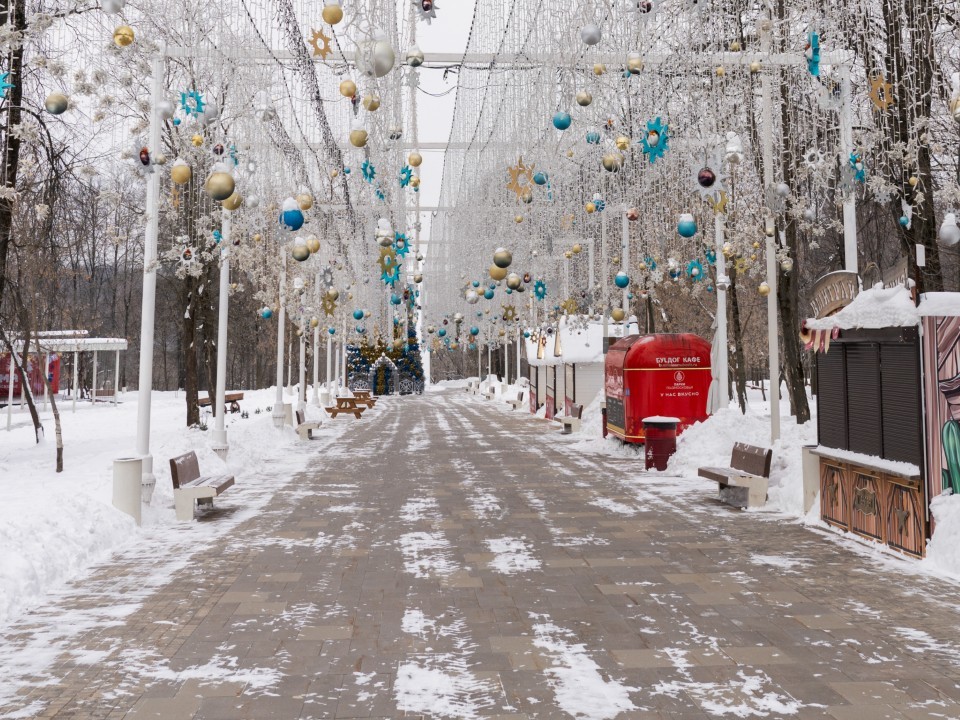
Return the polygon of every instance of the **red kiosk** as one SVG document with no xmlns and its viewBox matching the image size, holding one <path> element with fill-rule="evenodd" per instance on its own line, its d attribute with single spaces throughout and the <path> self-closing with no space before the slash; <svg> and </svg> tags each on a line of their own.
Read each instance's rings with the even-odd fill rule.
<svg viewBox="0 0 960 720">
<path fill-rule="evenodd" d="M 626 443 L 645 443 L 644 419 L 662 416 L 679 418 L 678 433 L 695 423 L 708 419 L 707 403 L 711 379 L 711 344 L 694 334 L 629 335 L 609 347 L 605 363 L 606 430 Z"/>
</svg>

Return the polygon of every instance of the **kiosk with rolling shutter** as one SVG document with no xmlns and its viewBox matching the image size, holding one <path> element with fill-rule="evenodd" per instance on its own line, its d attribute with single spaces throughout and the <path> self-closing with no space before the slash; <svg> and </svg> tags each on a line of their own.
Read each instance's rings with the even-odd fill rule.
<svg viewBox="0 0 960 720">
<path fill-rule="evenodd" d="M 939 298 L 922 299 L 918 306 L 904 287 L 877 288 L 864 292 L 834 316 L 808 322 L 807 342 L 816 350 L 818 445 L 812 452 L 820 457 L 820 516 L 827 524 L 888 545 L 914 557 L 921 557 L 932 531 L 928 501 L 945 487 L 943 466 L 950 463 L 941 441 L 942 428 L 960 418 L 960 406 L 953 411 L 942 390 L 944 378 L 956 373 L 960 354 L 960 320 L 943 314 L 960 315 L 960 294 L 936 294 Z"/>
</svg>

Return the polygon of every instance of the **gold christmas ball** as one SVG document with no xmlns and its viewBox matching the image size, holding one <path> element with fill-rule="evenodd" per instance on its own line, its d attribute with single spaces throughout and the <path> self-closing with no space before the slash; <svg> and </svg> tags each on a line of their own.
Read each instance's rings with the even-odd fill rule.
<svg viewBox="0 0 960 720">
<path fill-rule="evenodd" d="M 408 156 L 408 163 L 410 166 L 415 168 L 420 166 L 423 160 L 422 156 L 419 152 L 413 151 Z"/>
<path fill-rule="evenodd" d="M 339 173 L 339 171 L 335 169 L 334 169 L 329 172 L 330 179 L 331 178 L 332 179 L 338 177 Z"/>
<path fill-rule="evenodd" d="M 750 72 L 755 74 L 760 72 L 762 68 L 761 62 L 755 60 L 750 63 L 749 68 Z"/>
<path fill-rule="evenodd" d="M 262 235 L 258 233 L 257 233 L 253 235 L 253 238 L 254 242 L 258 243 L 262 242 Z"/>
<path fill-rule="evenodd" d="M 757 241 L 756 240 L 753 244 L 754 249 L 759 249 L 760 247 L 760 243 Z"/>
<path fill-rule="evenodd" d="M 181 160 L 176 160 L 171 169 L 171 180 L 178 185 L 184 185 L 190 182 L 192 175 L 192 169 L 188 164 Z"/>
<path fill-rule="evenodd" d="M 603 156 L 602 160 L 602 164 L 605 170 L 609 172 L 617 172 L 622 168 L 624 157 L 618 153 L 608 153 Z"/>
<path fill-rule="evenodd" d="M 348 293 L 348 300 L 353 300 L 353 295 L 352 293 Z"/>
<path fill-rule="evenodd" d="M 488 271 L 490 276 L 492 280 L 498 281 L 503 280 L 507 276 L 507 272 L 506 268 L 502 268 L 495 265 L 491 265 Z"/>
<path fill-rule="evenodd" d="M 317 328 L 319 325 L 319 319 L 316 317 L 312 317 L 310 321 L 310 327 L 313 328 Z"/>
<path fill-rule="evenodd" d="M 227 198 L 222 203 L 224 209 L 231 211 L 234 211 L 240 208 L 243 202 L 241 195 L 235 191 Z"/>
<path fill-rule="evenodd" d="M 589 106 L 593 101 L 592 94 L 587 91 L 579 91 L 576 96 L 576 101 L 579 106 L 584 107 Z"/>
<path fill-rule="evenodd" d="M 380 98 L 377 95 L 369 94 L 365 96 L 362 102 L 364 107 L 367 111 L 373 112 L 379 109 L 381 104 Z"/>
<path fill-rule="evenodd" d="M 752 254 L 750 257 L 751 262 L 752 261 L 756 261 L 757 260 L 757 256 L 756 254 Z"/>
<path fill-rule="evenodd" d="M 912 187 L 916 187 L 918 183 L 918 178 L 915 176 L 911 176 L 908 181 L 910 186 Z"/>
<path fill-rule="evenodd" d="M 574 152 L 572 149 L 567 151 L 566 156 L 569 158 L 573 158 L 575 153 Z"/>
<path fill-rule="evenodd" d="M 606 68 L 604 64 L 600 63 L 596 63 L 593 68 L 594 74 L 600 76 L 606 73 Z"/>
<path fill-rule="evenodd" d="M 339 91 L 343 97 L 352 98 L 356 96 L 357 91 L 357 87 L 355 82 L 349 79 L 346 79 L 341 82 L 339 86 Z"/>
<path fill-rule="evenodd" d="M 413 176 L 410 180 L 410 186 L 415 189 L 420 188 L 421 180 L 419 176 Z"/>
<path fill-rule="evenodd" d="M 596 210 L 596 205 L 592 202 L 587 202 L 585 205 L 585 211 L 589 214 L 593 214 Z"/>
<path fill-rule="evenodd" d="M 506 336 L 505 335 L 505 330 L 501 329 L 499 332 L 499 336 L 502 337 Z"/>
<path fill-rule="evenodd" d="M 313 204 L 313 197 L 308 193 L 301 193 L 296 197 L 296 201 L 301 211 L 306 211 L 312 208 Z"/>
<path fill-rule="evenodd" d="M 731 52 L 740 52 L 742 48 L 740 42 L 735 40 L 730 43 L 729 47 Z"/>
<path fill-rule="evenodd" d="M 297 328 L 295 332 L 296 337 L 298 337 L 298 338 L 303 336 L 303 332 L 302 329 L 298 328 Z"/>
<path fill-rule="evenodd" d="M 306 245 L 295 244 L 292 249 L 292 257 L 299 262 L 305 262 L 310 256 L 310 252 Z"/>
<path fill-rule="evenodd" d="M 515 223 L 519 224 L 523 222 L 524 220 L 524 216 L 517 214 L 514 219 Z"/>
<path fill-rule="evenodd" d="M 119 47 L 127 47 L 133 43 L 135 39 L 134 30 L 129 26 L 123 25 L 116 28 L 113 34 L 113 42 Z"/>
<path fill-rule="evenodd" d="M 522 278 L 518 274 L 514 273 L 510 273 L 506 279 L 508 288 L 512 290 L 517 290 L 521 286 L 522 282 Z"/>
<path fill-rule="evenodd" d="M 531 189 L 528 187 L 523 190 L 520 199 L 526 204 L 531 204 L 533 201 L 533 194 Z"/>
<path fill-rule="evenodd" d="M 334 288 L 329 288 L 326 292 L 326 296 L 329 300 L 334 302 L 339 299 L 339 291 Z"/>
<path fill-rule="evenodd" d="M 960 121 L 960 96 L 955 98 L 951 99 L 948 106 L 955 120 Z"/>
<path fill-rule="evenodd" d="M 723 66 L 719 66 L 715 69 L 715 73 L 717 77 L 724 77 L 726 73 L 725 69 Z"/>
<path fill-rule="evenodd" d="M 627 61 L 627 69 L 632 74 L 639 74 L 643 69 L 644 65 L 641 55 L 632 52 Z"/>
<path fill-rule="evenodd" d="M 579 243 L 575 243 L 571 249 L 574 254 L 580 254 L 582 251 L 582 245 Z"/>
<path fill-rule="evenodd" d="M 512 262 L 512 254 L 507 250 L 503 248 L 498 248 L 494 254 L 494 264 L 500 268 L 508 268 Z"/>
<path fill-rule="evenodd" d="M 414 281 L 417 285 L 418 284 L 422 283 L 423 279 L 423 275 L 418 273 L 413 276 Z"/>
<path fill-rule="evenodd" d="M 625 136 L 619 136 L 615 142 L 617 149 L 624 151 L 628 150 L 630 146 L 630 139 Z"/>
<path fill-rule="evenodd" d="M 625 311 L 621 308 L 614 308 L 611 312 L 611 318 L 616 322 L 622 322 L 625 317 Z"/>
<path fill-rule="evenodd" d="M 771 288 L 769 284 L 765 281 L 759 285 L 758 290 L 759 294 L 764 297 L 769 296 L 771 292 Z"/>
<path fill-rule="evenodd" d="M 223 201 L 230 197 L 235 191 L 235 182 L 233 177 L 229 173 L 221 172 L 214 172 L 208 178 L 205 184 L 205 190 L 211 198 L 217 201 Z"/>
<path fill-rule="evenodd" d="M 323 9 L 321 14 L 323 19 L 327 24 L 334 25 L 338 24 L 343 18 L 344 14 L 340 5 L 334 4 L 327 4 Z"/>
<path fill-rule="evenodd" d="M 193 134 L 191 141 L 194 147 L 199 147 L 203 145 L 204 139 L 202 135 L 198 134 Z"/>
<path fill-rule="evenodd" d="M 359 129 L 350 131 L 349 141 L 354 147 L 361 148 L 365 146 L 368 138 L 368 134 L 366 130 Z"/>
<path fill-rule="evenodd" d="M 67 97 L 63 93 L 53 92 L 47 96 L 44 104 L 47 112 L 53 115 L 59 115 L 67 110 L 69 102 Z"/>
<path fill-rule="evenodd" d="M 319 252 L 321 245 L 320 240 L 316 236 L 310 235 L 306 240 L 306 245 L 311 254 Z"/>
<path fill-rule="evenodd" d="M 573 257 L 573 252 L 568 250 L 564 252 L 564 257 L 569 260 Z"/>
</svg>

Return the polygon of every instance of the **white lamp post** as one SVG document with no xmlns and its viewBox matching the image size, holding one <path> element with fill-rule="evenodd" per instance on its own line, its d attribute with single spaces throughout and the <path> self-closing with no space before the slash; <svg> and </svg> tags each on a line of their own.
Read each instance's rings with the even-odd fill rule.
<svg viewBox="0 0 960 720">
<path fill-rule="evenodd" d="M 287 254 L 286 249 L 282 244 L 280 249 L 281 263 L 281 269 L 279 285 L 279 300 L 277 348 L 277 361 L 275 399 L 272 416 L 275 427 L 282 428 L 285 420 L 283 389 L 283 374 L 285 331 L 286 314 L 285 309 L 286 297 L 286 272 Z"/>
<path fill-rule="evenodd" d="M 223 208 L 220 250 L 219 302 L 218 325 L 216 393 L 215 407 L 215 424 L 213 435 L 212 449 L 220 458 L 225 459 L 229 448 L 225 426 L 225 395 L 228 340 L 229 278 L 229 257 L 231 237 L 231 212 Z"/>
</svg>

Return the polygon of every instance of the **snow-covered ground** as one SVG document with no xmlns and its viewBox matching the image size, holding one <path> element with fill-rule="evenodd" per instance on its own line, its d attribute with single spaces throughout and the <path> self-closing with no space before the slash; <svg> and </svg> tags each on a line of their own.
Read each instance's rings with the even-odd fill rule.
<svg viewBox="0 0 960 720">
<path fill-rule="evenodd" d="M 295 432 L 288 428 L 278 436 L 267 408 L 273 405 L 276 390 L 247 391 L 240 407 L 250 415 L 228 414 L 225 420 L 230 448 L 225 464 L 210 448 L 210 431 L 185 428 L 185 405 L 182 393 L 153 393 L 151 449 L 157 481 L 151 504 L 143 509 L 142 528 L 112 506 L 113 460 L 134 455 L 138 405 L 136 392 L 126 393 L 119 405 L 78 403 L 75 414 L 69 402 L 61 403 L 64 449 L 64 472 L 56 474 L 54 422 L 49 409 L 41 414 L 47 437 L 37 445 L 29 413 L 15 406 L 13 430 L 0 430 L 0 578 L 0 628 L 52 591 L 120 548 L 148 541 L 158 529 L 176 525 L 168 459 L 194 449 L 203 474 L 230 473 L 236 476 L 236 484 L 222 499 L 245 509 L 225 522 L 204 524 L 203 532 L 225 532 L 249 512 L 251 505 L 264 502 L 259 475 L 268 467 L 270 476 L 290 477 L 308 463 L 309 453 L 287 452 L 298 440 Z M 344 426 L 328 422 L 314 434 L 321 439 L 341 431 Z M 321 420 L 322 410 L 308 405 L 307 419 Z M 214 419 L 207 414 L 206 422 L 212 430 Z M 0 416 L 5 421 L 5 407 Z"/>
<path fill-rule="evenodd" d="M 677 451 L 664 472 L 643 471 L 641 446 L 627 445 L 612 437 L 602 438 L 602 393 L 584 407 L 581 432 L 570 436 L 553 433 L 546 436 L 548 442 L 561 443 L 566 449 L 585 454 L 637 459 L 639 472 L 660 477 L 665 485 L 672 484 L 683 491 L 706 492 L 707 482 L 698 477 L 698 468 L 706 466 L 729 466 L 733 444 L 740 442 L 773 449 L 768 502 L 760 511 L 785 521 L 800 522 L 886 564 L 892 563 L 902 571 L 918 572 L 950 580 L 960 580 L 960 496 L 942 496 L 934 500 L 931 507 L 936 529 L 923 560 L 915 561 L 883 546 L 837 530 L 821 521 L 818 500 L 805 514 L 801 448 L 817 445 L 816 399 L 810 398 L 811 421 L 799 426 L 791 415 L 788 397 L 784 391 L 780 405 L 780 439 L 771 446 L 770 403 L 759 388 L 749 388 L 747 413 L 743 414 L 735 403 L 713 415 L 709 420 L 691 427 L 678 438 Z M 516 397 L 519 385 L 509 385 L 503 396 L 509 399 Z M 511 408 L 501 401 L 494 404 L 500 412 L 512 412 Z M 535 415 L 526 414 L 533 420 L 544 421 L 545 407 Z M 439 387 L 463 387 L 465 380 L 454 383 L 440 383 Z"/>
</svg>

